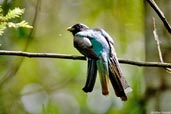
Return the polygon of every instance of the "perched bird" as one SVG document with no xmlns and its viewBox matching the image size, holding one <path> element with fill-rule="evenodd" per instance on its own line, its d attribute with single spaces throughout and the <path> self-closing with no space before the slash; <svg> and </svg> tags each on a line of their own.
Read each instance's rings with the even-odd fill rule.
<svg viewBox="0 0 171 114">
<path fill-rule="evenodd" d="M 115 51 L 113 46 L 114 44 L 113 40 L 108 33 L 107 33 L 102 29 L 92 29 L 83 24 L 79 23 L 72 26 L 67 29 L 69 31 L 73 34 L 74 40 L 74 47 L 82 54 L 88 58 L 87 78 L 86 83 L 83 89 L 84 92 L 90 92 L 93 90 L 94 86 L 96 80 L 97 70 L 99 71 L 101 86 L 103 95 L 108 95 L 109 93 L 108 87 L 109 79 L 114 89 L 116 96 L 121 98 L 121 100 L 126 101 L 127 97 L 125 93 L 132 91 L 132 90 L 127 83 L 121 72 L 118 60 L 116 56 Z"/>
</svg>

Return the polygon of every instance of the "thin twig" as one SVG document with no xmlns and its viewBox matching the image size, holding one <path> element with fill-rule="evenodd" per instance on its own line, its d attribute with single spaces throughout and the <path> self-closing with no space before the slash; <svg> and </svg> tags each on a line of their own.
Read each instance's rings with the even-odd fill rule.
<svg viewBox="0 0 171 114">
<path fill-rule="evenodd" d="M 164 63 L 161 51 L 160 46 L 160 44 L 158 36 L 156 27 L 155 18 L 153 18 L 153 33 L 157 46 L 159 57 L 159 58 L 162 63 Z"/>
<path fill-rule="evenodd" d="M 156 27 L 155 18 L 153 18 L 153 34 L 157 45 L 159 56 L 161 63 L 165 63 L 164 62 L 162 55 L 160 46 L 160 42 L 158 36 Z M 169 68 L 164 68 L 170 73 L 171 73 L 171 69 Z"/>
<path fill-rule="evenodd" d="M 56 58 L 65 59 L 80 60 L 85 60 L 87 59 L 83 56 L 79 56 L 69 55 L 63 54 L 47 53 L 34 53 L 28 52 L 16 51 L 12 51 L 0 50 L 0 55 L 6 55 L 15 56 L 19 56 L 33 58 Z M 153 62 L 144 62 L 136 61 L 121 59 L 119 59 L 119 62 L 123 64 L 135 65 L 136 66 L 152 67 L 156 67 L 171 68 L 171 64 L 169 63 Z"/>
<path fill-rule="evenodd" d="M 158 15 L 162 21 L 164 25 L 168 31 L 170 34 L 171 32 L 171 27 L 166 18 L 164 14 L 157 5 L 154 0 L 146 0 L 154 10 Z"/>
</svg>

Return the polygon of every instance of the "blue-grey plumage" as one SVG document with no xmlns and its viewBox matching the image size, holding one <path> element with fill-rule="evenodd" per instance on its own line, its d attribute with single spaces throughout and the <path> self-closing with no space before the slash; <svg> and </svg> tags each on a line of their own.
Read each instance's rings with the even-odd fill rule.
<svg viewBox="0 0 171 114">
<path fill-rule="evenodd" d="M 107 41 L 104 37 L 100 29 L 86 29 L 88 30 L 81 31 L 75 34 L 74 39 L 74 43 L 77 42 L 75 43 L 79 44 L 77 48 L 81 53 L 88 57 L 93 59 L 94 58 L 97 56 L 98 58 L 96 61 L 98 72 L 99 70 L 100 79 L 102 90 L 102 94 L 104 95 L 108 95 L 109 92 L 108 87 L 108 78 L 109 74 L 108 67 L 108 60 L 107 58 L 110 52 L 110 48 Z"/>
<path fill-rule="evenodd" d="M 102 90 L 103 95 L 108 95 L 109 91 L 108 90 L 108 82 L 109 78 L 115 91 L 116 96 L 120 97 L 123 101 L 126 101 L 127 99 L 125 92 L 130 90 L 131 92 L 131 88 L 128 85 L 121 72 L 118 60 L 117 59 L 114 48 L 113 47 L 114 43 L 113 40 L 108 33 L 107 33 L 102 29 L 90 29 L 86 26 L 83 24 L 77 24 L 67 29 L 72 32 L 74 36 L 74 47 L 78 49 L 78 51 L 90 59 L 87 60 L 94 60 L 94 62 L 96 61 L 97 68 L 99 72 Z M 93 74 L 90 73 L 92 69 L 92 68 L 89 67 L 94 67 L 92 63 L 90 66 L 88 64 L 88 70 L 87 79 L 85 87 L 88 88 L 87 92 L 92 91 L 95 82 L 96 76 L 95 70 L 93 70 Z"/>
</svg>

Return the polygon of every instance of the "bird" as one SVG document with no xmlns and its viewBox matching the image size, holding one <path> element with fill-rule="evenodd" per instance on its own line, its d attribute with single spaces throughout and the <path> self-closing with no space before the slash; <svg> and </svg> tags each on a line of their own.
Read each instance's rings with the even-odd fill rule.
<svg viewBox="0 0 171 114">
<path fill-rule="evenodd" d="M 114 47 L 114 42 L 111 36 L 104 30 L 100 28 L 90 28 L 86 25 L 81 23 L 77 23 L 72 26 L 67 28 L 68 31 L 72 33 L 73 37 L 73 44 L 76 49 L 87 58 L 88 63 L 87 68 L 87 77 L 85 85 L 82 90 L 87 93 L 92 91 L 94 87 L 96 81 L 97 71 L 99 72 L 101 86 L 102 90 L 102 94 L 106 96 L 107 95 L 109 94 L 109 79 L 117 97 L 120 97 L 122 101 L 127 101 L 128 97 L 127 99 L 126 93 L 131 92 L 132 88 L 129 86 L 122 73 L 121 70 L 118 59 L 117 58 Z"/>
</svg>

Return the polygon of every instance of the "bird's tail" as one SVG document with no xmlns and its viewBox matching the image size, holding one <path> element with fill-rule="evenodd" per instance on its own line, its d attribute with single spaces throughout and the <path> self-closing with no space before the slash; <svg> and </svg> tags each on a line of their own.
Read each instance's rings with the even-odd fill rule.
<svg viewBox="0 0 171 114">
<path fill-rule="evenodd" d="M 130 88 L 127 82 L 123 76 L 120 70 L 119 62 L 118 61 L 115 55 L 113 55 L 109 58 L 108 63 L 109 61 L 109 77 L 115 92 L 116 96 L 120 97 L 123 101 L 126 101 L 127 99 L 127 97 L 125 93 L 133 91 L 132 90 L 132 88 Z"/>
<path fill-rule="evenodd" d="M 109 94 L 108 87 L 108 83 L 109 81 L 108 76 L 109 74 L 108 69 L 108 65 L 107 60 L 104 60 L 106 59 L 102 57 L 98 60 L 97 61 L 97 66 L 99 73 L 100 79 L 102 90 L 102 94 L 104 95 L 108 95 Z"/>
<path fill-rule="evenodd" d="M 93 90 L 94 86 L 96 80 L 97 70 L 96 60 L 90 59 L 88 59 L 87 73 L 87 77 L 85 85 L 83 89 L 83 91 L 87 93 L 87 92 L 91 92 Z"/>
</svg>

